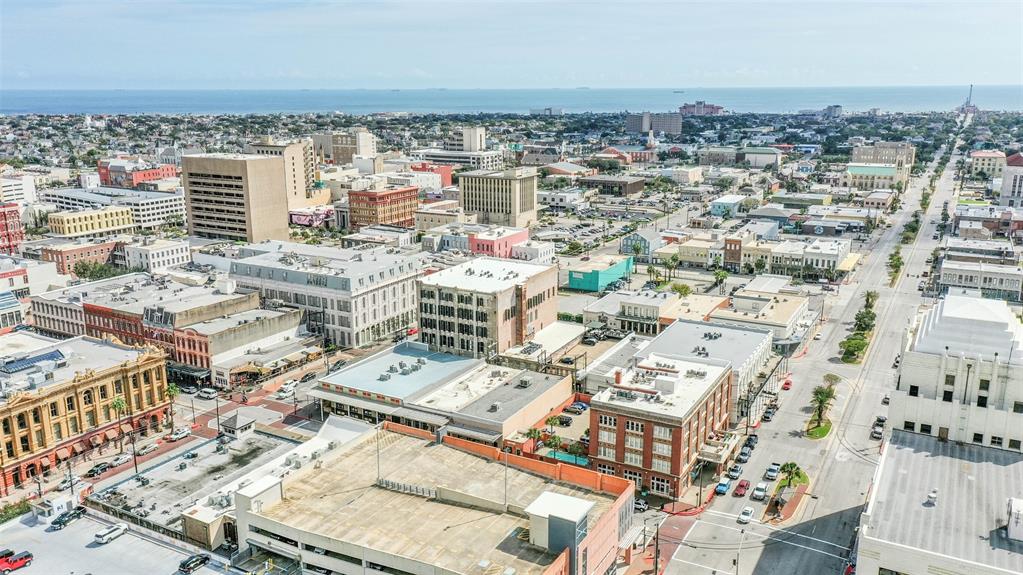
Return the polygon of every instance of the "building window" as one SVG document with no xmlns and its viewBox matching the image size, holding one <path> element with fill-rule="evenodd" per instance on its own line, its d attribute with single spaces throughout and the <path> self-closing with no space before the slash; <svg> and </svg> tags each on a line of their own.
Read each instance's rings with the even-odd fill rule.
<svg viewBox="0 0 1023 575">
<path fill-rule="evenodd" d="M 905 421 L 904 424 L 904 430 L 909 431 L 915 431 L 915 422 L 909 421 Z"/>
<path fill-rule="evenodd" d="M 625 451 L 624 463 L 635 466 L 642 466 L 642 453 L 635 452 L 631 451 Z"/>
<path fill-rule="evenodd" d="M 615 450 L 613 446 L 605 445 L 598 445 L 598 457 L 611 460 L 615 460 Z"/>
<path fill-rule="evenodd" d="M 651 468 L 656 471 L 663 473 L 670 473 L 670 465 L 669 460 L 655 457 L 652 461 Z"/>
<path fill-rule="evenodd" d="M 932 431 L 932 426 L 929 424 L 921 424 L 920 427 L 920 433 L 930 435 Z"/>
<path fill-rule="evenodd" d="M 655 476 L 651 478 L 651 491 L 665 495 L 670 494 L 670 483 L 667 479 L 660 477 Z"/>
<path fill-rule="evenodd" d="M 1020 450 L 1021 448 L 1021 440 L 1015 439 L 1010 439 L 1008 444 L 1009 448 L 1009 449 L 1016 450 Z"/>
<path fill-rule="evenodd" d="M 988 400 L 987 396 L 978 395 L 977 400 L 977 406 L 982 408 L 986 408 L 987 406 L 987 400 Z"/>
<path fill-rule="evenodd" d="M 644 430 L 644 423 L 636 421 L 628 420 L 625 427 L 627 431 L 632 432 L 642 433 Z"/>
<path fill-rule="evenodd" d="M 607 427 L 616 427 L 616 419 L 614 416 L 604 415 L 603 414 L 599 416 L 599 425 Z"/>
<path fill-rule="evenodd" d="M 613 430 L 601 429 L 598 434 L 599 441 L 602 443 L 607 443 L 614 444 L 616 440 L 616 435 Z"/>
<path fill-rule="evenodd" d="M 974 433 L 973 436 L 973 442 L 976 443 L 983 443 L 983 438 L 984 438 L 983 434 L 979 433 Z"/>
<path fill-rule="evenodd" d="M 665 439 L 670 440 L 672 436 L 672 429 L 669 427 L 655 425 L 653 429 L 653 437 L 660 439 Z"/>
<path fill-rule="evenodd" d="M 919 386 L 914 385 L 910 385 L 908 395 L 910 396 L 917 397 L 919 394 Z"/>
<path fill-rule="evenodd" d="M 652 450 L 654 454 L 669 456 L 671 455 L 671 451 L 672 449 L 671 444 L 660 442 L 654 442 Z"/>
<path fill-rule="evenodd" d="M 615 475 L 615 470 L 614 466 L 608 464 L 598 463 L 597 468 L 598 472 L 611 476 Z"/>
<path fill-rule="evenodd" d="M 945 377 L 945 385 L 950 386 L 954 386 L 955 384 L 955 380 L 956 378 L 954 374 L 946 374 Z"/>
<path fill-rule="evenodd" d="M 642 473 L 627 469 L 622 471 L 625 478 L 634 482 L 637 488 L 640 488 L 642 485 Z"/>
<path fill-rule="evenodd" d="M 631 434 L 627 434 L 625 437 L 625 447 L 633 449 L 643 449 L 643 437 L 639 435 Z"/>
<path fill-rule="evenodd" d="M 1019 414 L 1023 413 L 1023 402 L 1018 402 L 1018 401 L 1013 403 L 1013 412 Z"/>
<path fill-rule="evenodd" d="M 942 400 L 945 402 L 952 402 L 953 398 L 953 391 L 951 390 L 944 390 Z"/>
<path fill-rule="evenodd" d="M 998 436 L 993 436 L 990 438 L 990 442 L 991 446 L 1000 447 L 1003 445 L 1003 438 Z"/>
<path fill-rule="evenodd" d="M 988 391 L 990 387 L 990 380 L 986 379 L 980 379 L 979 382 L 979 389 L 982 391 Z"/>
</svg>

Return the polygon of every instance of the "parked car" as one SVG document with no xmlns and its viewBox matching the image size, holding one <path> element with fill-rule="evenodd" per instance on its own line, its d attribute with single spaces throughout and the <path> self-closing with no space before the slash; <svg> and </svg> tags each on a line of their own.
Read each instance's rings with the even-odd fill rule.
<svg viewBox="0 0 1023 575">
<path fill-rule="evenodd" d="M 112 467 L 110 463 L 105 462 L 101 462 L 96 464 L 85 473 L 85 477 L 94 478 L 92 477 L 97 477 L 108 470 Z"/>
<path fill-rule="evenodd" d="M 871 439 L 879 440 L 883 438 L 884 428 L 876 424 L 872 429 L 870 435 Z"/>
<path fill-rule="evenodd" d="M 560 358 L 559 362 L 566 365 L 573 365 L 575 362 L 574 358 L 570 356 L 562 356 L 564 357 Z"/>
<path fill-rule="evenodd" d="M 131 455 L 124 453 L 116 456 L 110 463 L 111 467 L 116 467 L 132 461 Z"/>
<path fill-rule="evenodd" d="M 346 360 L 342 359 L 335 362 L 330 366 L 328 372 L 333 372 L 338 370 L 343 367 L 347 364 Z"/>
<path fill-rule="evenodd" d="M 7 575 L 13 571 L 17 570 L 23 567 L 27 567 L 32 564 L 34 557 L 31 553 L 26 551 L 9 557 L 5 559 L 0 559 L 0 573 Z"/>
<path fill-rule="evenodd" d="M 117 523 L 106 528 L 95 534 L 94 538 L 97 543 L 102 544 L 108 543 L 124 534 L 128 531 L 128 525 L 124 523 Z"/>
<path fill-rule="evenodd" d="M 589 404 L 586 403 L 581 401 L 577 401 L 570 404 L 573 406 L 585 411 L 585 410 L 589 409 Z"/>
<path fill-rule="evenodd" d="M 752 453 L 752 449 L 748 446 L 744 446 L 740 450 L 739 454 L 736 459 L 738 463 L 747 463 Z"/>
<path fill-rule="evenodd" d="M 731 479 L 724 475 L 719 481 L 715 487 L 715 493 L 719 495 L 723 495 L 727 493 L 730 487 Z"/>
<path fill-rule="evenodd" d="M 747 437 L 745 441 L 745 446 L 752 448 L 750 449 L 755 449 L 758 442 L 759 438 L 757 434 L 752 434 Z"/>
<path fill-rule="evenodd" d="M 558 425 L 564 427 L 571 426 L 573 420 L 572 417 L 565 415 L 559 415 L 558 418 Z"/>
<path fill-rule="evenodd" d="M 158 450 L 159 446 L 155 443 L 151 443 L 139 449 L 136 453 L 139 456 L 144 456 L 154 452 Z"/>
<path fill-rule="evenodd" d="M 81 477 L 75 475 L 66 478 L 60 482 L 57 486 L 57 490 L 62 491 L 70 489 L 75 486 L 80 485 L 84 483 Z"/>
<path fill-rule="evenodd" d="M 292 391 L 296 389 L 298 385 L 298 381 L 294 379 L 290 379 L 285 382 L 278 391 L 286 391 L 284 390 Z"/>
<path fill-rule="evenodd" d="M 754 511 L 753 507 L 745 506 L 741 511 L 737 519 L 738 523 L 745 524 L 749 523 L 754 515 Z"/>
<path fill-rule="evenodd" d="M 301 377 L 300 382 L 305 383 L 314 380 L 318 375 L 314 370 L 305 374 Z"/>
<path fill-rule="evenodd" d="M 190 574 L 209 563 L 211 559 L 210 555 L 206 554 L 195 554 L 180 562 L 179 567 L 179 571 L 183 573 Z"/>
<path fill-rule="evenodd" d="M 775 414 L 775 410 L 769 407 L 761 416 L 762 421 L 767 422 L 771 422 Z"/>
<path fill-rule="evenodd" d="M 728 477 L 732 479 L 739 479 L 743 470 L 742 466 L 738 464 L 733 464 L 729 469 L 727 473 Z"/>
<path fill-rule="evenodd" d="M 778 478 L 780 471 L 781 464 L 777 463 L 771 463 L 767 469 L 765 473 L 764 477 L 769 480 L 774 480 Z"/>
<path fill-rule="evenodd" d="M 790 379 L 783 381 L 782 389 L 785 390 L 790 390 L 792 386 L 792 381 Z"/>
<path fill-rule="evenodd" d="M 3 560 L 8 558 L 14 555 L 15 553 L 13 550 L 9 549 L 0 549 L 0 560 Z"/>
<path fill-rule="evenodd" d="M 898 368 L 900 364 L 901 360 L 901 354 L 897 354 L 893 362 L 893 368 Z"/>
<path fill-rule="evenodd" d="M 923 281 L 919 281 L 918 284 L 917 289 L 918 291 L 922 291 L 925 289 L 926 283 Z"/>
<path fill-rule="evenodd" d="M 818 341 L 822 339 L 822 334 L 821 332 L 817 332 L 813 337 L 813 340 Z"/>
<path fill-rule="evenodd" d="M 574 415 L 579 415 L 583 414 L 583 410 L 573 405 L 571 405 L 562 410 L 566 413 Z"/>
<path fill-rule="evenodd" d="M 878 415 L 875 420 L 874 425 L 877 426 L 885 427 L 887 421 L 887 417 L 883 415 Z"/>
<path fill-rule="evenodd" d="M 291 388 L 282 388 L 276 393 L 275 398 L 279 400 L 287 399 L 295 395 L 295 389 Z"/>
<path fill-rule="evenodd" d="M 192 433 L 188 427 L 177 427 L 167 438 L 168 440 L 173 442 L 181 440 L 189 436 Z"/>
<path fill-rule="evenodd" d="M 186 384 L 179 387 L 180 392 L 187 394 L 194 394 L 199 391 L 199 387 L 193 384 Z"/>
<path fill-rule="evenodd" d="M 762 500 L 766 499 L 767 495 L 767 483 L 763 482 L 759 482 L 754 488 L 751 494 L 751 499 L 756 500 Z"/>
<path fill-rule="evenodd" d="M 739 482 L 736 487 L 733 491 L 733 496 L 740 497 L 744 497 L 750 485 L 750 481 L 744 479 Z"/>
<path fill-rule="evenodd" d="M 196 395 L 197 398 L 207 400 L 215 399 L 218 395 L 216 390 L 212 388 L 202 388 Z"/>
<path fill-rule="evenodd" d="M 61 530 L 80 518 L 84 516 L 86 512 L 85 508 L 80 505 L 58 515 L 50 524 L 53 530 Z"/>
<path fill-rule="evenodd" d="M 591 337 L 587 337 L 582 339 L 581 343 L 584 345 L 593 346 L 597 344 L 597 339 Z"/>
<path fill-rule="evenodd" d="M 647 501 L 643 499 L 634 499 L 634 512 L 644 512 L 649 509 L 649 505 Z"/>
<path fill-rule="evenodd" d="M 881 403 L 883 404 L 881 405 L 889 405 L 890 401 L 890 397 L 887 393 L 882 399 Z"/>
</svg>

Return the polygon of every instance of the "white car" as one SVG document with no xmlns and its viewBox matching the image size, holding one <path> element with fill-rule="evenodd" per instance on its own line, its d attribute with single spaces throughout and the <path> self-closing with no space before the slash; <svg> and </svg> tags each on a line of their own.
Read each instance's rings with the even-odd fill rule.
<svg viewBox="0 0 1023 575">
<path fill-rule="evenodd" d="M 57 490 L 62 491 L 70 489 L 74 486 L 78 486 L 83 484 L 84 482 L 80 477 L 76 475 L 72 475 L 71 477 L 66 478 L 60 482 L 57 486 Z"/>
<path fill-rule="evenodd" d="M 753 507 L 747 507 L 749 506 L 743 508 L 738 516 L 737 521 L 742 524 L 747 524 L 751 521 L 754 514 L 754 510 Z"/>
<path fill-rule="evenodd" d="M 143 456 L 156 451 L 159 447 L 155 444 L 149 444 L 139 449 L 136 454 L 139 456 Z"/>
<path fill-rule="evenodd" d="M 751 499 L 761 501 L 767 498 L 767 491 L 768 485 L 764 482 L 758 482 L 751 494 Z"/>
<path fill-rule="evenodd" d="M 174 430 L 167 438 L 171 441 L 178 441 L 187 437 L 191 434 L 190 428 L 185 427 L 179 427 Z"/>
<path fill-rule="evenodd" d="M 295 389 L 287 389 L 283 388 L 278 391 L 276 395 L 275 394 L 276 399 L 281 400 L 287 399 L 295 395 Z"/>
<path fill-rule="evenodd" d="M 278 391 L 281 392 L 290 392 L 294 391 L 297 387 L 299 382 L 296 380 L 292 379 L 285 382 Z"/>
<path fill-rule="evenodd" d="M 130 462 L 132 458 L 129 454 L 118 454 L 112 461 L 111 459 L 110 465 L 113 467 L 119 466 Z"/>
<path fill-rule="evenodd" d="M 200 399 L 209 400 L 217 398 L 217 391 L 212 388 L 203 388 L 197 393 L 196 397 Z"/>
<path fill-rule="evenodd" d="M 97 543 L 102 544 L 108 543 L 124 534 L 128 531 L 128 525 L 124 523 L 117 523 L 106 528 L 95 534 L 94 538 Z"/>
</svg>

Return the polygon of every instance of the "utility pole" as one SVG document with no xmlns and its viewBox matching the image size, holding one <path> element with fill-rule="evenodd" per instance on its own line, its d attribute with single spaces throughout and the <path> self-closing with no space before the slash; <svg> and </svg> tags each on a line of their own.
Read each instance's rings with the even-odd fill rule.
<svg viewBox="0 0 1023 575">
<path fill-rule="evenodd" d="M 219 392 L 215 396 L 216 423 L 217 424 L 218 438 L 221 434 L 220 418 L 219 407 Z"/>
<path fill-rule="evenodd" d="M 739 575 L 739 560 L 745 535 L 745 529 L 741 529 L 741 535 L 739 544 L 736 555 L 735 564 L 736 569 L 735 574 Z"/>
<path fill-rule="evenodd" d="M 382 422 L 378 422 L 376 432 L 376 456 L 377 478 L 378 483 L 381 478 L 381 471 L 380 448 L 380 427 L 382 424 Z"/>
</svg>

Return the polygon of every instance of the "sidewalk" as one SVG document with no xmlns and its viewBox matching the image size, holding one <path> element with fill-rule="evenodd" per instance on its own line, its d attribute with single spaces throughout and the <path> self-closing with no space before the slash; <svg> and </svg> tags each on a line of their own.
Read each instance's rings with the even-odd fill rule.
<svg viewBox="0 0 1023 575">
<path fill-rule="evenodd" d="M 634 554 L 632 562 L 624 573 L 628 575 L 659 575 L 664 572 L 676 551 L 696 522 L 698 518 L 690 516 L 671 515 L 660 526 L 657 536 L 657 544 L 651 543 L 640 553 Z M 654 573 L 654 560 L 655 550 L 658 551 L 657 569 L 658 573 Z"/>
</svg>

